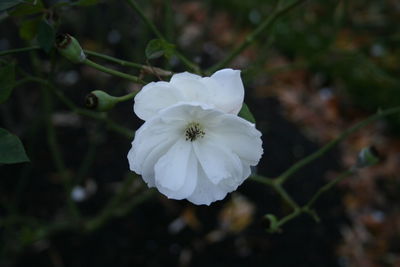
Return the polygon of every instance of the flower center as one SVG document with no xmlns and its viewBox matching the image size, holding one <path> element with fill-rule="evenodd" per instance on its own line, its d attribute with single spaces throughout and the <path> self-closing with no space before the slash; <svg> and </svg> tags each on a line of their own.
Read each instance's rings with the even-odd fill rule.
<svg viewBox="0 0 400 267">
<path fill-rule="evenodd" d="M 204 137 L 205 133 L 199 123 L 194 122 L 190 122 L 186 127 L 185 131 L 185 135 L 186 141 L 190 141 L 192 142 L 196 140 L 197 138 L 201 138 Z"/>
</svg>

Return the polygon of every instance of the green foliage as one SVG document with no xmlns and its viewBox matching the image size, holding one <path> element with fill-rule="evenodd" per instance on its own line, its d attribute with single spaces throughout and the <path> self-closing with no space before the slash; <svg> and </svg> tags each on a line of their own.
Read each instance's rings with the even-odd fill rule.
<svg viewBox="0 0 400 267">
<path fill-rule="evenodd" d="M 39 19 L 29 19 L 23 21 L 19 29 L 19 34 L 21 38 L 27 41 L 30 41 L 34 39 L 37 34 L 38 29 L 40 21 L 42 21 Z"/>
<path fill-rule="evenodd" d="M 10 133 L 4 129 L 0 127 L 0 163 L 7 164 L 26 162 L 28 162 L 29 161 L 22 143 L 18 137 Z"/>
<path fill-rule="evenodd" d="M 4 11 L 17 5 L 24 2 L 25 1 L 19 0 L 1 0 L 0 3 L 0 11 Z"/>
<path fill-rule="evenodd" d="M 99 0 L 80 0 L 76 2 L 75 1 L 74 5 L 83 6 L 90 6 L 98 4 L 101 1 Z"/>
<path fill-rule="evenodd" d="M 6 64 L 5 66 L 1 66 L 0 69 L 0 104 L 5 102 L 9 97 L 11 94 L 15 81 L 15 64 L 11 63 L 13 64 Z"/>
<path fill-rule="evenodd" d="M 41 20 L 39 24 L 37 38 L 39 45 L 45 52 L 49 53 L 53 46 L 55 39 L 55 31 L 53 27 L 45 20 Z"/>
<path fill-rule="evenodd" d="M 253 123 L 256 123 L 256 121 L 253 115 L 248 106 L 244 103 L 243 104 L 243 105 L 238 115 L 239 116 Z"/>
<path fill-rule="evenodd" d="M 17 6 L 10 11 L 9 10 L 9 15 L 15 17 L 19 17 L 31 15 L 38 14 L 43 12 L 45 8 L 44 7 L 42 1 L 36 1 L 35 4 L 31 3 L 24 3 Z"/>
<path fill-rule="evenodd" d="M 279 230 L 278 220 L 276 216 L 272 214 L 267 214 L 263 217 L 268 220 L 270 224 L 268 229 L 269 229 L 270 232 L 275 232 Z"/>
<path fill-rule="evenodd" d="M 164 56 L 169 59 L 174 53 L 174 45 L 164 40 L 160 39 L 152 39 L 147 45 L 145 50 L 146 58 L 149 59 L 155 59 Z"/>
</svg>

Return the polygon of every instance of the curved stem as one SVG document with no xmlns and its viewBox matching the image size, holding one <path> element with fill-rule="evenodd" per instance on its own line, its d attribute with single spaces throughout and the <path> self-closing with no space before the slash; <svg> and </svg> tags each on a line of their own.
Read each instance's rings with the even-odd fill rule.
<svg viewBox="0 0 400 267">
<path fill-rule="evenodd" d="M 279 176 L 276 180 L 277 183 L 282 184 L 290 177 L 299 170 L 312 162 L 322 156 L 340 142 L 346 138 L 351 134 L 359 129 L 364 127 L 374 121 L 382 118 L 389 115 L 400 113 L 400 107 L 393 107 L 395 108 L 390 108 L 379 112 L 372 116 L 356 124 L 350 128 L 341 133 L 338 137 L 331 141 L 321 148 L 315 152 L 299 161 L 293 165 Z"/>
<path fill-rule="evenodd" d="M 96 69 L 109 74 L 123 78 L 131 81 L 137 83 L 141 84 L 145 84 L 145 82 L 138 78 L 138 77 L 121 72 L 105 67 L 94 62 L 88 59 L 86 59 L 82 62 L 85 64 Z"/>
<path fill-rule="evenodd" d="M 112 62 L 116 63 L 122 66 L 134 67 L 135 68 L 146 71 L 148 73 L 160 76 L 169 76 L 173 75 L 173 72 L 159 68 L 155 67 L 148 66 L 133 62 L 120 59 L 103 54 L 96 52 L 88 50 L 84 50 L 84 52 L 88 55 L 94 56 Z"/>
<path fill-rule="evenodd" d="M 230 53 L 222 60 L 207 70 L 208 73 L 212 73 L 226 66 L 234 59 L 244 50 L 255 41 L 258 36 L 267 29 L 271 27 L 278 18 L 282 16 L 295 7 L 306 0 L 296 0 L 291 3 L 281 8 L 278 7 L 273 13 L 269 16 L 252 32 L 247 36 L 243 42 Z"/>
<path fill-rule="evenodd" d="M 277 221 L 274 225 L 274 227 L 269 229 L 270 232 L 275 232 L 279 231 L 282 226 L 288 222 L 304 213 L 307 213 L 314 218 L 317 222 L 319 221 L 319 217 L 318 216 L 314 210 L 312 210 L 312 207 L 322 194 L 329 190 L 334 186 L 345 178 L 353 174 L 354 174 L 356 169 L 352 168 L 343 172 L 337 177 L 328 183 L 326 184 L 317 191 L 307 203 L 307 204 L 301 207 L 296 208 L 293 212 L 289 214 Z"/>
<path fill-rule="evenodd" d="M 52 89 L 52 91 L 59 99 L 62 102 L 70 109 L 74 112 L 80 115 L 85 116 L 97 120 L 105 122 L 108 128 L 124 136 L 129 139 L 133 139 L 134 135 L 134 131 L 116 124 L 115 122 L 105 116 L 105 114 L 78 107 L 60 91 L 58 90 L 47 81 L 36 77 L 30 76 L 26 78 L 30 80 L 30 81 L 39 83 L 44 84 L 48 86 Z"/>
<path fill-rule="evenodd" d="M 129 6 L 131 6 L 144 22 L 157 37 L 158 38 L 162 40 L 166 41 L 166 39 L 157 28 L 152 21 L 148 19 L 145 15 L 143 11 L 136 2 L 137 1 L 131 0 L 126 0 Z M 185 65 L 196 73 L 201 74 L 201 72 L 200 68 L 196 64 L 192 62 L 182 54 L 178 51 L 174 50 L 176 55 L 182 62 Z"/>
<path fill-rule="evenodd" d="M 345 178 L 355 173 L 355 169 L 352 168 L 343 172 L 337 177 L 326 184 L 317 191 L 309 201 L 303 208 L 304 209 L 310 209 L 319 198 L 322 194 L 329 190 L 334 186 Z"/>
<path fill-rule="evenodd" d="M 38 46 L 30 46 L 32 47 L 27 47 L 15 49 L 1 51 L 0 53 L 0 57 L 3 56 L 16 53 L 32 51 L 33 50 L 38 50 L 41 48 Z"/>
</svg>

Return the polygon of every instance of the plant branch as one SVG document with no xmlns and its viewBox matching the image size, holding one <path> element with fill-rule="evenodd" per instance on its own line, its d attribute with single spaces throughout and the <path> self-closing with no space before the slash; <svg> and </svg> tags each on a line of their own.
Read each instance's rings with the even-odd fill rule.
<svg viewBox="0 0 400 267">
<path fill-rule="evenodd" d="M 157 28 L 152 21 L 147 18 L 143 11 L 137 3 L 133 0 L 126 0 L 129 6 L 131 6 L 144 22 L 157 37 L 158 38 L 162 40 L 166 41 L 166 39 Z M 200 74 L 201 72 L 200 68 L 196 64 L 192 62 L 182 54 L 179 51 L 175 50 L 176 55 L 182 62 L 185 65 L 196 73 Z"/>
<path fill-rule="evenodd" d="M 89 55 L 103 59 L 111 62 L 116 63 L 122 66 L 133 67 L 144 71 L 150 74 L 152 74 L 160 76 L 169 76 L 173 75 L 173 72 L 159 68 L 155 67 L 148 66 L 133 62 L 120 59 L 113 57 L 100 53 L 88 50 L 84 50 L 84 52 L 88 55 Z"/>
<path fill-rule="evenodd" d="M 249 34 L 241 44 L 234 49 L 222 60 L 207 70 L 208 73 L 212 73 L 226 66 L 234 59 L 244 50 L 255 41 L 256 38 L 267 29 L 271 27 L 276 21 L 280 17 L 284 15 L 292 9 L 300 4 L 306 0 L 296 0 L 283 7 L 277 7 L 275 11 L 262 22 L 254 31 Z"/>
<path fill-rule="evenodd" d="M 83 62 L 83 63 L 100 71 L 116 76 L 129 80 L 136 83 L 143 84 L 147 84 L 139 78 L 135 76 L 131 75 L 118 71 L 105 67 L 90 60 L 86 58 Z"/>
<path fill-rule="evenodd" d="M 348 177 L 356 172 L 356 168 L 352 168 L 345 171 L 338 175 L 337 177 L 326 184 L 317 191 L 307 203 L 307 204 L 294 210 L 293 212 L 278 220 L 273 224 L 271 226 L 268 230 L 273 233 L 280 231 L 282 226 L 293 219 L 305 213 L 309 214 L 311 216 L 318 222 L 319 218 L 315 211 L 312 208 L 312 207 L 322 194 L 329 190 L 338 183 L 347 177 Z"/>
<path fill-rule="evenodd" d="M 293 165 L 279 176 L 275 181 L 279 184 L 283 184 L 286 180 L 302 168 L 309 164 L 315 160 L 322 156 L 340 142 L 356 131 L 366 126 L 372 122 L 382 118 L 393 114 L 400 113 L 400 107 L 391 108 L 381 111 L 379 111 L 375 114 L 349 128 L 343 132 L 336 138 L 328 143 L 324 146 L 315 152 L 299 161 Z"/>
<path fill-rule="evenodd" d="M 115 210 L 120 203 L 127 194 L 129 190 L 132 183 L 137 177 L 136 175 L 132 175 L 128 178 L 124 180 L 126 181 L 123 182 L 121 190 L 111 198 L 100 214 L 93 219 L 87 222 L 85 226 L 86 230 L 90 232 L 93 231 L 97 230 L 99 228 L 103 225 L 112 217 Z"/>
<path fill-rule="evenodd" d="M 52 84 L 47 81 L 43 79 L 32 76 L 28 76 L 30 81 L 39 83 L 44 84 L 48 86 L 52 89 L 52 91 L 59 99 L 62 102 L 72 111 L 80 115 L 104 122 L 108 128 L 124 136 L 129 139 L 133 139 L 134 134 L 133 130 L 123 127 L 117 124 L 113 121 L 107 117 L 105 113 L 101 113 L 78 107 L 59 90 L 55 88 Z"/>
<path fill-rule="evenodd" d="M 34 50 L 38 50 L 41 48 L 38 46 L 32 46 L 28 47 L 20 48 L 16 49 L 6 50 L 0 52 L 0 57 L 3 56 L 16 53 L 24 52 L 28 52 Z"/>
</svg>

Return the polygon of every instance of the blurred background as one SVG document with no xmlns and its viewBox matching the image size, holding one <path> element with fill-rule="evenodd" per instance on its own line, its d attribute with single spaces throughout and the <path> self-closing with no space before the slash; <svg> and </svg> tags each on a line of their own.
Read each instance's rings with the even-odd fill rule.
<svg viewBox="0 0 400 267">
<path fill-rule="evenodd" d="M 291 209 L 271 189 L 248 180 L 235 192 L 210 206 L 196 206 L 186 201 L 169 200 L 160 194 L 147 190 L 145 184 L 130 172 L 126 156 L 132 140 L 110 129 L 109 124 L 76 114 L 54 95 L 45 92 L 39 83 L 25 83 L 15 88 L 9 100 L 0 106 L 0 125 L 21 138 L 31 162 L 0 166 L 0 266 L 295 266 L 400 266 L 400 184 L 399 177 L 400 155 L 400 116 L 393 116 L 373 123 L 352 135 L 333 150 L 295 175 L 287 184 L 287 190 L 299 204 L 304 204 L 324 184 L 356 161 L 358 152 L 364 147 L 374 145 L 384 159 L 380 164 L 360 171 L 321 197 L 315 207 L 322 221 L 316 224 L 307 214 L 284 225 L 282 234 L 266 233 L 267 223 L 262 217 L 269 212 L 281 217 L 289 213 Z M 241 70 L 246 92 L 246 102 L 256 118 L 258 128 L 263 134 L 264 155 L 257 168 L 259 174 L 269 177 L 276 177 L 297 161 L 313 152 L 352 125 L 379 110 L 400 105 L 400 2 L 395 0 L 371 1 L 309 0 L 279 19 L 228 66 Z M 135 62 L 178 72 L 187 70 L 177 57 L 161 58 L 147 62 L 144 51 L 148 42 L 156 37 L 125 1 L 39 1 L 21 4 L 0 13 L 0 51 L 37 44 L 41 21 L 45 20 L 53 25 L 57 32 L 69 33 L 78 39 L 83 48 Z M 137 3 L 165 36 L 182 53 L 205 69 L 220 61 L 273 11 L 278 1 L 266 0 L 216 0 L 212 1 L 150 0 Z M 25 73 L 49 79 L 76 106 L 84 108 L 85 96 L 93 90 L 103 90 L 112 95 L 123 95 L 138 89 L 138 85 L 100 72 L 84 65 L 71 64 L 52 49 L 48 53 L 39 50 L 0 57 L 0 66 L 13 61 L 17 67 L 16 81 Z M 133 100 L 119 104 L 107 114 L 108 118 L 133 131 L 143 123 L 132 111 Z M 115 207 L 115 214 L 89 231 L 80 231 L 80 222 L 99 214 L 121 188 L 126 188 L 125 194 Z M 136 75 L 140 71 L 90 57 L 101 64 Z M 79 219 L 70 220 L 71 205 L 78 208 Z M 157 76 L 145 75 L 145 81 L 159 80 Z M 71 186 L 71 193 L 66 193 L 65 184 Z"/>
</svg>

